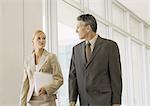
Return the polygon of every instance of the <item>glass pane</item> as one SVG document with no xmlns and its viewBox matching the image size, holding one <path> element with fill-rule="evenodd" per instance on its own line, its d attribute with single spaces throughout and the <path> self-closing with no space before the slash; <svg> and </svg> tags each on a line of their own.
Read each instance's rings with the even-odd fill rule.
<svg viewBox="0 0 150 106">
<path fill-rule="evenodd" d="M 126 54 L 127 46 L 126 48 L 127 42 L 127 41 L 126 37 L 121 34 L 120 33 L 115 31 L 114 29 L 113 31 L 113 40 L 116 41 L 119 47 L 120 54 L 121 60 L 122 73 L 123 85 L 122 100 L 122 105 L 125 106 L 128 104 L 128 105 L 130 104 L 130 100 L 128 99 L 130 99 L 129 90 L 130 90 L 128 86 L 129 86 L 130 83 L 129 83 L 131 80 L 128 75 L 130 74 L 128 72 L 127 69 L 128 71 L 127 66 L 128 61 L 127 58 Z"/>
<path fill-rule="evenodd" d="M 80 0 L 63 0 L 69 2 L 73 2 L 80 3 Z"/>
<path fill-rule="evenodd" d="M 89 0 L 89 8 L 91 11 L 104 18 L 106 18 L 106 14 L 105 5 L 105 1 L 107 0 Z"/>
<path fill-rule="evenodd" d="M 146 43 L 150 45 L 150 28 L 144 26 L 144 38 Z"/>
<path fill-rule="evenodd" d="M 97 27 L 97 34 L 101 36 L 102 37 L 107 38 L 108 34 L 108 27 L 102 23 L 101 22 L 97 22 L 98 26 Z"/>
<path fill-rule="evenodd" d="M 63 72 L 64 82 L 64 83 L 59 92 L 59 97 L 60 99 L 58 101 L 59 106 L 68 106 L 69 101 L 68 94 L 68 79 L 69 69 L 70 61 L 72 53 L 72 47 L 79 42 L 79 40 L 78 36 L 75 32 L 76 21 L 76 17 L 80 15 L 80 13 L 81 12 L 62 1 L 59 1 L 58 4 L 58 54 L 62 71 Z M 63 13 L 62 11 L 63 9 Z"/>
<path fill-rule="evenodd" d="M 123 29 L 125 27 L 124 22 L 125 21 L 124 18 L 124 10 L 123 10 L 116 5 L 114 3 L 112 6 L 112 11 L 113 23 L 119 27 Z"/>
<path fill-rule="evenodd" d="M 130 18 L 130 32 L 132 35 L 133 36 L 137 38 L 141 38 L 139 36 L 139 34 L 141 31 L 140 30 L 139 23 L 135 18 L 131 17 Z"/>
<path fill-rule="evenodd" d="M 150 74 L 150 49 L 146 49 L 146 68 L 147 82 L 147 95 L 149 99 L 150 97 L 150 89 L 149 91 L 150 85 L 150 76 L 149 78 Z M 148 106 L 150 106 L 150 101 L 148 101 Z"/>
<path fill-rule="evenodd" d="M 141 45 L 137 44 L 136 42 L 132 41 L 131 47 L 132 51 L 131 50 L 132 54 L 132 66 L 133 78 L 133 82 L 134 86 L 133 84 L 134 90 L 134 102 L 135 106 L 143 106 L 141 105 L 145 106 L 146 105 L 144 99 L 145 101 L 144 94 L 145 90 L 142 89 L 145 89 L 144 82 L 145 82 L 144 77 L 143 67 L 142 63 L 143 63 L 142 49 Z"/>
<path fill-rule="evenodd" d="M 80 0 L 74 0 L 75 2 L 80 3 Z"/>
<path fill-rule="evenodd" d="M 80 7 L 81 3 L 80 5 L 80 0 L 64 0 L 64 1 L 69 3 L 70 4 L 75 6 L 76 7 Z"/>
</svg>

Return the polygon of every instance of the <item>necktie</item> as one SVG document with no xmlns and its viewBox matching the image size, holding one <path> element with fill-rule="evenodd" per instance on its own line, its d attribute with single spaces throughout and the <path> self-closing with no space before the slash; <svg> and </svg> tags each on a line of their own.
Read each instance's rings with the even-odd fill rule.
<svg viewBox="0 0 150 106">
<path fill-rule="evenodd" d="M 89 41 L 86 45 L 86 51 L 85 49 L 87 62 L 89 61 L 91 54 L 91 50 L 90 45 L 91 45 Z"/>
</svg>

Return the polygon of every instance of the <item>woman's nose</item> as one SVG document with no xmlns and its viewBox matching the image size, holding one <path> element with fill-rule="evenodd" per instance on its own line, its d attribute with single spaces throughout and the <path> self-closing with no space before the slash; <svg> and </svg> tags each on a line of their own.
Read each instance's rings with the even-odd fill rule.
<svg viewBox="0 0 150 106">
<path fill-rule="evenodd" d="M 76 29 L 75 32 L 78 33 L 78 29 Z"/>
</svg>

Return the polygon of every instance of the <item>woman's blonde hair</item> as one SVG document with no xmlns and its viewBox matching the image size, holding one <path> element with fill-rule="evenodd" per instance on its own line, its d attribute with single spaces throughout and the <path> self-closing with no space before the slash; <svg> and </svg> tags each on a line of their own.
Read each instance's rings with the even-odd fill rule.
<svg viewBox="0 0 150 106">
<path fill-rule="evenodd" d="M 44 34 L 45 36 L 45 33 L 41 30 L 36 30 L 34 34 L 33 33 L 32 42 L 33 44 L 33 41 L 36 35 L 39 35 Z M 33 50 L 32 53 L 36 52 L 35 51 L 33 46 Z"/>
</svg>

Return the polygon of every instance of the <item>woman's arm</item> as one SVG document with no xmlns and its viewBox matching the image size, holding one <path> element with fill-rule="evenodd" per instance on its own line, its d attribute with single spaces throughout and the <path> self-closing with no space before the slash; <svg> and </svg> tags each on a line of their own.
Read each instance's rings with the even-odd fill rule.
<svg viewBox="0 0 150 106">
<path fill-rule="evenodd" d="M 47 94 L 50 95 L 51 95 L 56 92 L 59 87 L 63 84 L 63 76 L 61 70 L 60 65 L 55 54 L 54 54 L 51 59 L 51 62 L 50 64 L 52 67 L 53 80 L 54 79 L 53 81 L 54 82 L 49 85 L 44 87 L 46 91 Z"/>
<path fill-rule="evenodd" d="M 29 88 L 29 81 L 26 69 L 25 67 L 24 70 L 23 78 L 21 91 L 20 102 L 20 106 L 26 106 L 27 104 L 26 105 L 27 96 Z"/>
</svg>

